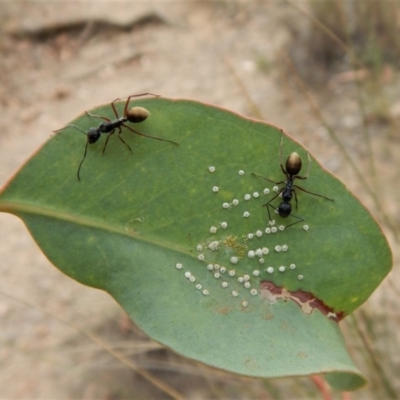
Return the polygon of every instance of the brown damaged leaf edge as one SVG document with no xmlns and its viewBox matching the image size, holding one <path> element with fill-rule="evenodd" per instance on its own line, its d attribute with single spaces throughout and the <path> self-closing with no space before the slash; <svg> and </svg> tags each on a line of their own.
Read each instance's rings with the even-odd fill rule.
<svg viewBox="0 0 400 400">
<path fill-rule="evenodd" d="M 317 309 L 323 314 L 334 321 L 338 322 L 344 318 L 344 312 L 336 312 L 331 308 L 324 304 L 321 300 L 317 298 L 311 293 L 300 290 L 294 291 L 290 291 L 283 287 L 276 286 L 273 282 L 267 281 L 262 281 L 260 284 L 260 290 L 262 297 L 271 303 L 275 303 L 278 299 L 291 300 L 297 304 L 305 314 L 311 314 L 315 308 Z"/>
</svg>

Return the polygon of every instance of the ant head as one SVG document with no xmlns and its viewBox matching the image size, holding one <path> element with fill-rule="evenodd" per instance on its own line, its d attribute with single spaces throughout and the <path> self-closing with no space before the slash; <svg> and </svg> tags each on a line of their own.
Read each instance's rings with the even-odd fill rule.
<svg viewBox="0 0 400 400">
<path fill-rule="evenodd" d="M 283 202 L 279 205 L 278 210 L 278 212 L 281 217 L 283 218 L 287 218 L 291 213 L 292 208 L 290 203 Z"/>
<path fill-rule="evenodd" d="M 295 176 L 296 175 L 300 172 L 302 165 L 302 161 L 300 157 L 297 152 L 292 152 L 289 156 L 286 161 L 286 169 L 287 173 L 291 176 Z"/>
<path fill-rule="evenodd" d="M 150 112 L 146 109 L 142 107 L 133 107 L 127 111 L 126 114 L 126 118 L 127 118 L 129 122 L 136 123 L 142 122 L 147 119 L 150 114 Z"/>
<path fill-rule="evenodd" d="M 87 135 L 87 139 L 88 143 L 92 144 L 96 142 L 97 142 L 101 135 L 100 131 L 96 128 L 92 127 L 88 129 Z"/>
</svg>

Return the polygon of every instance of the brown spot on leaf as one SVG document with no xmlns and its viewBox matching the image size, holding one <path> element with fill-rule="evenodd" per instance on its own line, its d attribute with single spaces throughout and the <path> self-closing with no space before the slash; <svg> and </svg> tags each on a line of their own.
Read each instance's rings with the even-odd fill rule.
<svg viewBox="0 0 400 400">
<path fill-rule="evenodd" d="M 230 312 L 230 308 L 228 307 L 220 307 L 222 308 L 218 308 L 217 311 L 220 314 L 225 315 L 229 313 Z"/>
<path fill-rule="evenodd" d="M 323 301 L 315 297 L 312 293 L 301 290 L 294 291 L 290 291 L 283 287 L 279 287 L 272 282 L 268 281 L 262 281 L 260 284 L 260 290 L 262 297 L 271 303 L 275 303 L 279 299 L 286 301 L 294 301 L 301 309 L 306 314 L 311 314 L 315 308 L 317 309 L 323 314 L 334 321 L 339 322 L 344 316 L 344 312 L 336 312 L 325 304 L 324 305 Z"/>
<path fill-rule="evenodd" d="M 260 290 L 261 290 L 265 289 L 270 291 L 272 295 L 281 295 L 283 290 L 284 289 L 280 288 L 277 286 L 272 282 L 266 281 L 262 281 L 260 284 Z"/>
<path fill-rule="evenodd" d="M 263 318 L 266 320 L 270 320 L 274 318 L 274 314 L 270 313 L 266 313 L 268 314 L 265 314 Z"/>
</svg>

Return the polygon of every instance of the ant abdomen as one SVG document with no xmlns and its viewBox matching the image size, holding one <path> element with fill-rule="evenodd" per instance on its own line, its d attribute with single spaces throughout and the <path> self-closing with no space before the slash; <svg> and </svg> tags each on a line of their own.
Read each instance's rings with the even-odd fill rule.
<svg viewBox="0 0 400 400">
<path fill-rule="evenodd" d="M 302 162 L 301 158 L 297 152 L 292 152 L 289 156 L 286 161 L 286 170 L 288 174 L 292 176 L 297 175 L 300 171 L 302 167 Z"/>
<path fill-rule="evenodd" d="M 138 123 L 142 122 L 147 119 L 150 114 L 150 112 L 146 109 L 142 107 L 132 107 L 131 109 L 127 110 L 126 117 L 128 121 L 134 123 Z"/>
</svg>

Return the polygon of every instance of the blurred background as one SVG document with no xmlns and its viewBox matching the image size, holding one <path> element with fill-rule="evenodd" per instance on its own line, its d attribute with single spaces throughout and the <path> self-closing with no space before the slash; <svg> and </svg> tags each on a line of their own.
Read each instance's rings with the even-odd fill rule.
<svg viewBox="0 0 400 400">
<path fill-rule="evenodd" d="M 46 260 L 20 221 L 9 214 L 0 214 L 1 243 L 0 248 L 0 397 L 6 399 L 168 399 L 172 396 L 190 399 L 350 399 L 400 399 L 400 318 L 399 303 L 400 141 L 398 127 L 400 120 L 400 0 L 206 1 L 26 1 L 0 2 L 0 186 L 4 184 L 23 162 L 51 136 L 53 130 L 61 128 L 83 111 L 134 94 L 150 92 L 168 97 L 187 98 L 208 102 L 281 127 L 311 150 L 323 165 L 342 179 L 380 222 L 394 252 L 394 270 L 373 295 L 359 310 L 341 323 L 350 352 L 357 365 L 370 381 L 367 387 L 352 394 L 326 393 L 317 378 L 295 378 L 276 380 L 256 380 L 214 370 L 185 359 L 149 339 L 132 324 L 112 298 L 103 292 L 83 286 L 63 275 Z"/>
</svg>

